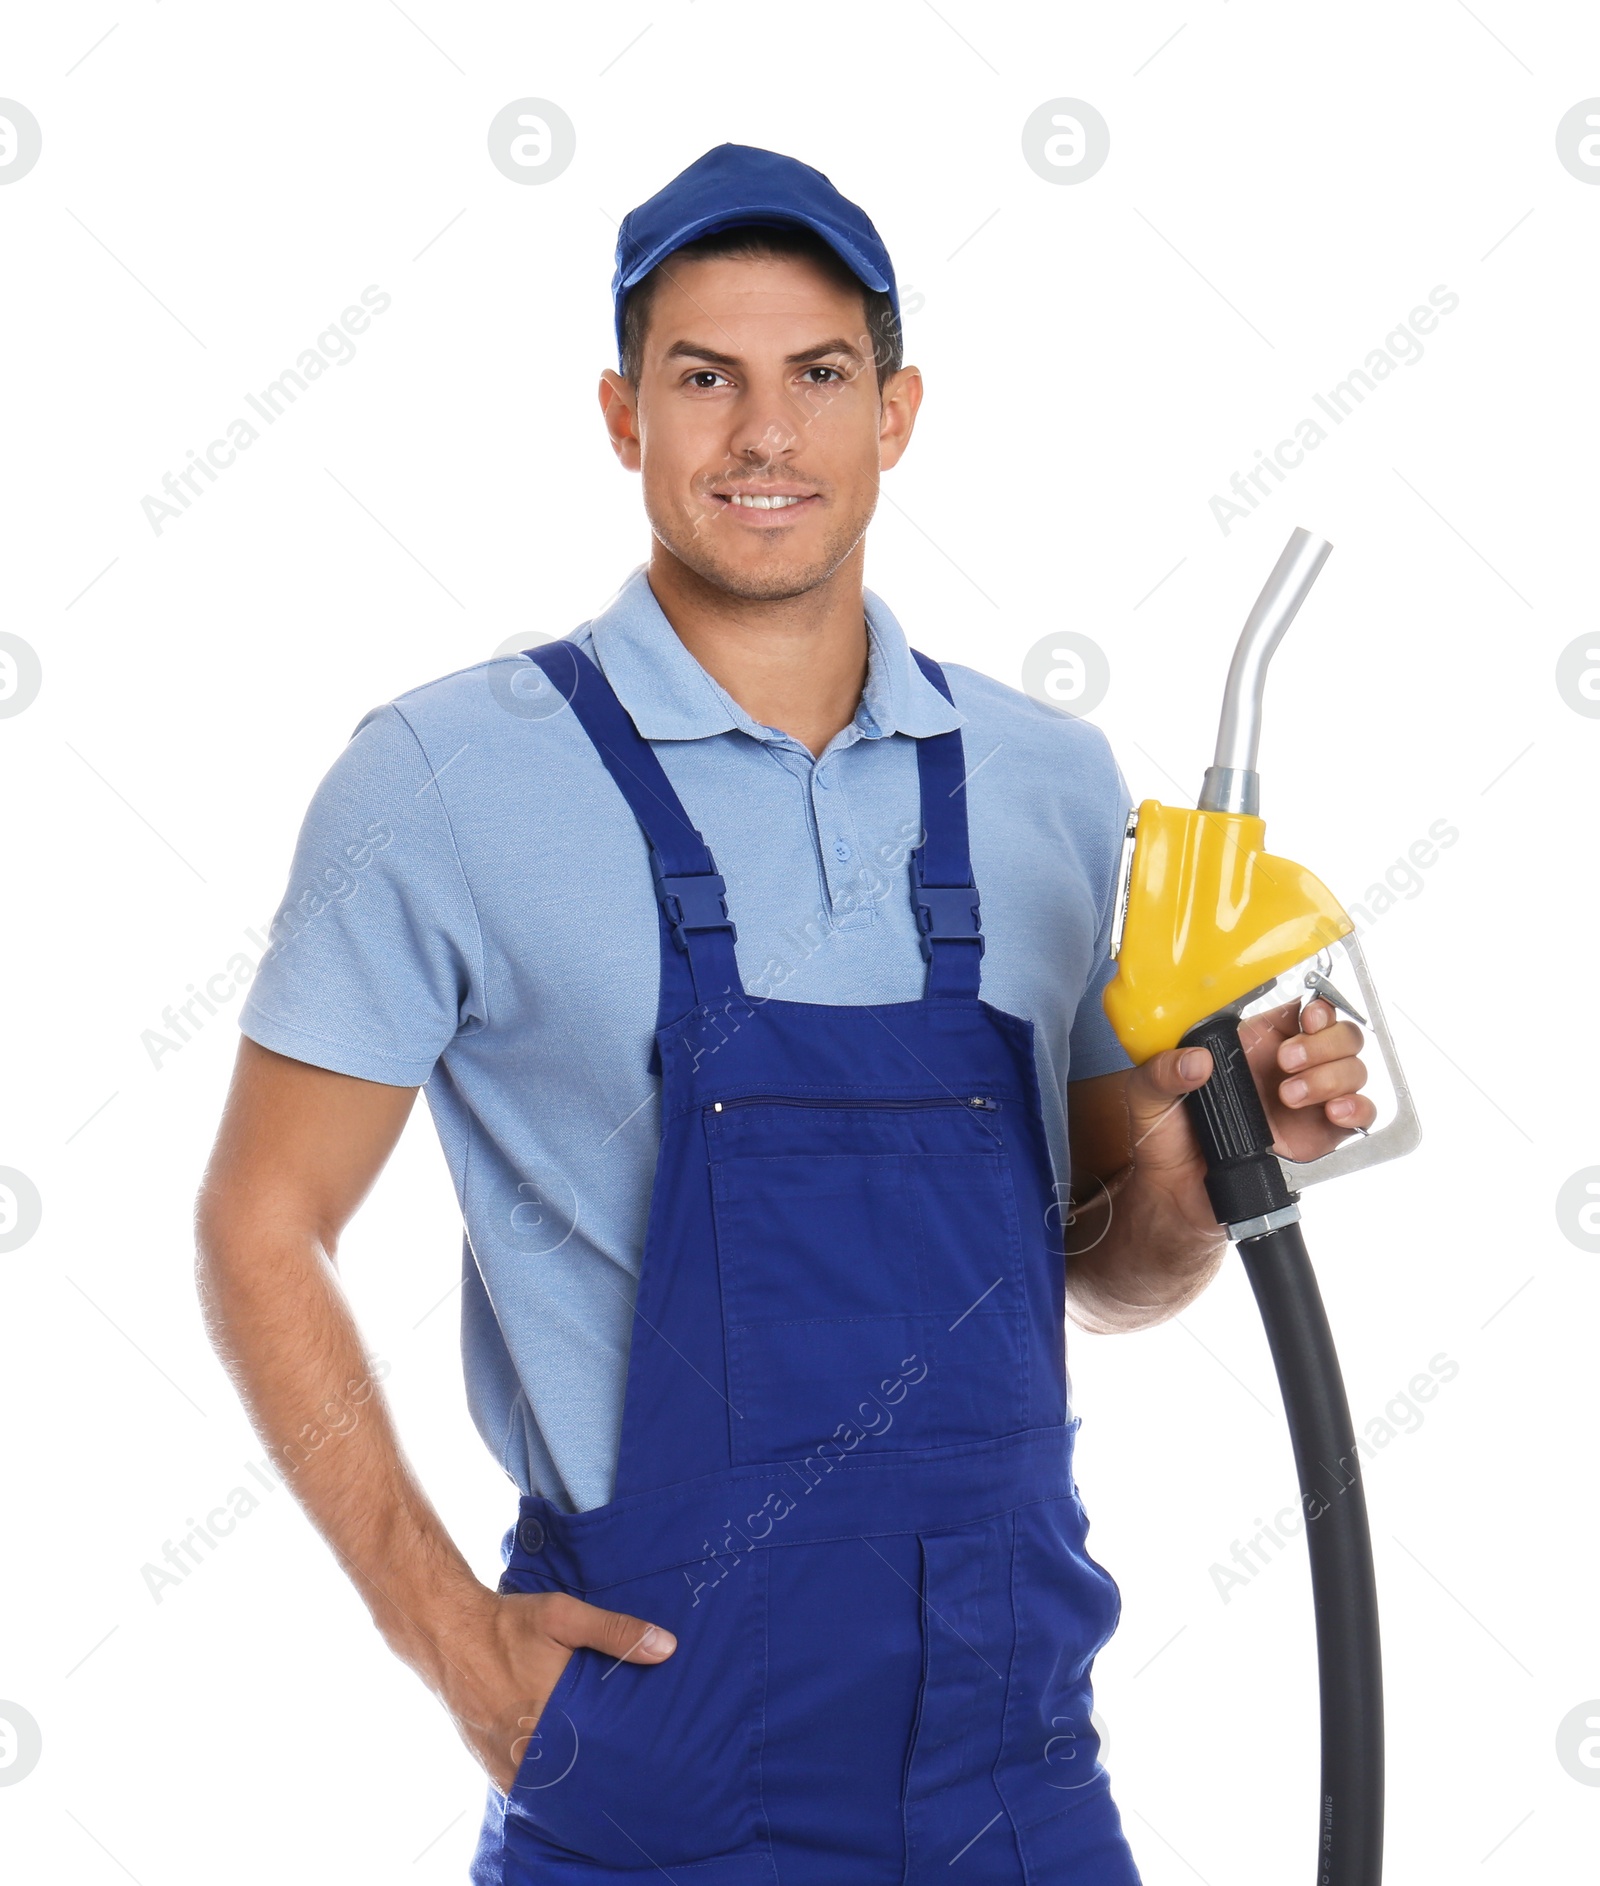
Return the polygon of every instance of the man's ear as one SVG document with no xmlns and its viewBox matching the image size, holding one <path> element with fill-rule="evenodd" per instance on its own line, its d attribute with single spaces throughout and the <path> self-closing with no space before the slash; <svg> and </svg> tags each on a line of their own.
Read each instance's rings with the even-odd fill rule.
<svg viewBox="0 0 1600 1886">
<path fill-rule="evenodd" d="M 924 391 L 920 369 L 906 365 L 892 375 L 881 389 L 879 439 L 880 470 L 886 470 L 897 464 L 908 446 Z"/>
<path fill-rule="evenodd" d="M 603 417 L 614 450 L 623 468 L 638 472 L 641 464 L 641 449 L 637 429 L 637 390 L 618 372 L 608 369 L 602 371 L 598 392 Z"/>
</svg>

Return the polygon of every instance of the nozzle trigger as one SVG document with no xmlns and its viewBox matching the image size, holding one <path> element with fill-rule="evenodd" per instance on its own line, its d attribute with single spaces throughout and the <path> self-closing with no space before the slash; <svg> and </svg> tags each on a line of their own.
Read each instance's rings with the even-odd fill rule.
<svg viewBox="0 0 1600 1886">
<path fill-rule="evenodd" d="M 1304 985 L 1316 994 L 1329 1002 L 1337 1011 L 1341 1010 L 1363 1025 L 1368 1025 L 1368 1019 L 1351 1005 L 1326 977 L 1314 969 L 1305 973 Z"/>
</svg>

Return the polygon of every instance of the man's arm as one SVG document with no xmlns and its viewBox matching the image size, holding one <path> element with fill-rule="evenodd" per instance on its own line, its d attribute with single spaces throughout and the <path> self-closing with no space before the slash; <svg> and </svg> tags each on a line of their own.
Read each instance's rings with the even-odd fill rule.
<svg viewBox="0 0 1600 1886">
<path fill-rule="evenodd" d="M 1095 1333 L 1123 1333 L 1166 1321 L 1198 1296 L 1219 1270 L 1228 1243 L 1204 1189 L 1204 1161 L 1181 1099 L 1211 1076 L 1211 1056 L 1204 1048 L 1161 1053 L 1135 1069 L 1068 1083 L 1068 1123 L 1073 1172 L 1073 1214 L 1066 1233 L 1068 1310 L 1076 1324 Z M 1377 1117 L 1373 1103 L 1359 1092 L 1367 1072 L 1356 1055 L 1364 1037 L 1319 998 L 1301 1008 L 1293 1002 L 1245 1020 L 1240 1033 L 1280 1154 L 1302 1160 L 1319 1156 Z"/>
<path fill-rule="evenodd" d="M 450 1712 L 460 1733 L 498 1787 L 508 1793 L 523 1748 L 574 1647 L 584 1644 L 638 1664 L 658 1663 L 676 1647 L 671 1633 L 563 1594 L 503 1595 L 481 1584 L 453 1543 L 400 1448 L 387 1405 L 368 1371 L 360 1336 L 336 1273 L 337 1239 L 384 1166 L 405 1124 L 417 1091 L 358 1079 L 285 1058 L 244 1037 L 214 1151 L 197 1202 L 197 1279 L 210 1336 L 276 1465 L 362 1595 L 391 1649 L 417 1671 Z"/>
</svg>

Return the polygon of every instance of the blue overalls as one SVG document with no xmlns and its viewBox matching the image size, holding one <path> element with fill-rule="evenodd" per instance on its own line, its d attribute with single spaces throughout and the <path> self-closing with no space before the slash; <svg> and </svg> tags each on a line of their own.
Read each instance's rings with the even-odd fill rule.
<svg viewBox="0 0 1600 1886">
<path fill-rule="evenodd" d="M 670 1629 L 678 1648 L 664 1664 L 640 1667 L 580 1647 L 560 1675 L 506 1798 L 493 1787 L 471 1878 L 481 1886 L 852 1886 L 1139 1886 L 1091 1721 L 1091 1661 L 1116 1628 L 1121 1595 L 1087 1550 L 1066 1410 L 1062 1241 L 1028 1023 L 980 1000 L 980 906 L 969 859 L 960 732 L 917 740 L 924 842 L 909 860 L 928 983 L 920 1001 L 850 1008 L 745 996 L 721 877 L 655 756 L 592 661 L 569 642 L 528 651 L 568 700 L 647 837 L 661 915 L 661 1142 L 634 1314 L 614 1498 L 577 1515 L 529 1495 L 504 1545 L 503 1592 L 563 1591 Z M 918 654 L 923 673 L 949 697 L 942 670 Z"/>
</svg>

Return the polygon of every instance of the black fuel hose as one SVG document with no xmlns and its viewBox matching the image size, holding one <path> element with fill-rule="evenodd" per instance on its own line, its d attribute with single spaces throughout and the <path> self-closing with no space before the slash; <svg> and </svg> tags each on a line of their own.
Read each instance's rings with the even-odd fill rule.
<svg viewBox="0 0 1600 1886">
<path fill-rule="evenodd" d="M 1288 1421 L 1306 1522 L 1317 1639 L 1321 1714 L 1321 1777 L 1316 1886 L 1381 1886 L 1383 1846 L 1384 1736 L 1380 1629 L 1369 1526 L 1347 1395 L 1318 1284 L 1297 1220 L 1238 1237 L 1238 1249 L 1261 1314 Z M 1208 1047 L 1215 1061 L 1211 1079 L 1184 1099 L 1206 1157 L 1208 1193 L 1219 1223 L 1240 1228 L 1285 1212 L 1296 1201 L 1271 1150 L 1271 1132 L 1240 1041 L 1238 1017 L 1230 1010 L 1207 1019 L 1184 1036 L 1181 1045 Z"/>
</svg>

